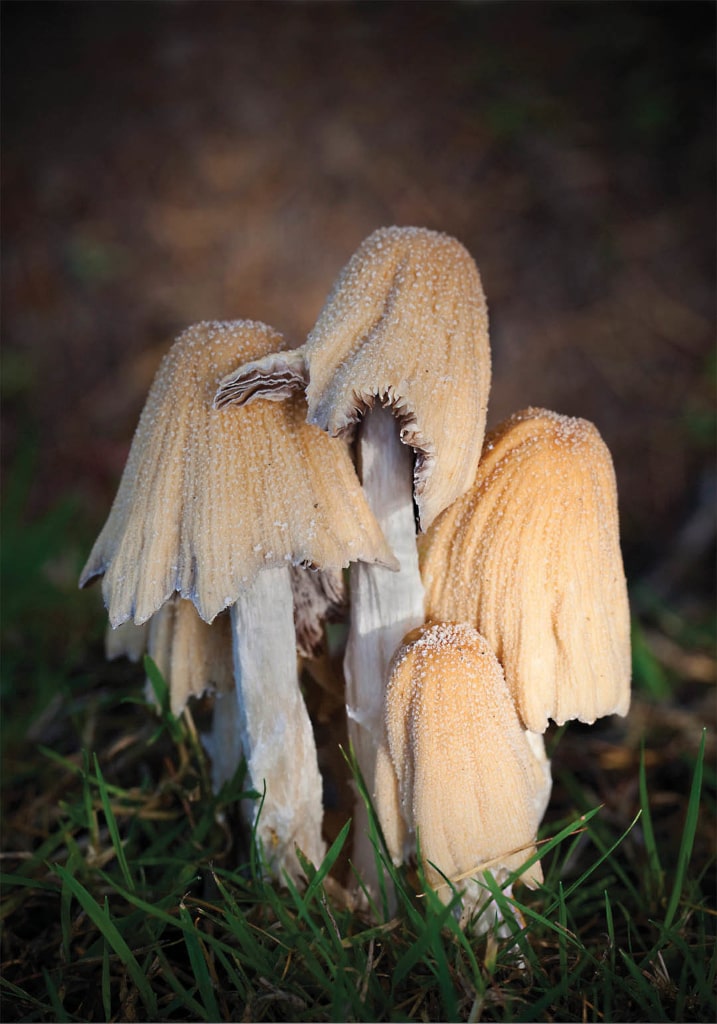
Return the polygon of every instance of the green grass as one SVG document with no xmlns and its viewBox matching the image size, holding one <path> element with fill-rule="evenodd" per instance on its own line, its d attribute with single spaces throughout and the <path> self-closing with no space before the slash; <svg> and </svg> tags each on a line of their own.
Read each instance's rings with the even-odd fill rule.
<svg viewBox="0 0 717 1024">
<path fill-rule="evenodd" d="M 147 757 L 162 743 L 163 775 L 129 786 L 110 781 L 118 772 L 117 757 L 45 754 L 46 768 L 60 782 L 61 800 L 48 835 L 15 861 L 6 852 L 2 910 L 6 952 L 2 983 L 5 1019 L 34 1021 L 185 1020 L 407 1021 L 414 1020 L 715 1020 L 715 917 L 706 902 L 692 855 L 701 817 L 705 737 L 692 755 L 692 775 L 677 849 L 668 857 L 659 847 L 653 822 L 644 757 L 640 760 L 638 809 L 626 828 L 615 827 L 601 807 L 580 808 L 576 789 L 569 818 L 546 824 L 540 852 L 546 880 L 541 891 L 510 896 L 488 878 L 488 883 L 514 934 L 505 940 L 461 930 L 452 911 L 425 886 L 420 872 L 394 868 L 383 851 L 379 829 L 373 824 L 387 893 L 372 915 L 352 911 L 331 875 L 349 838 L 349 823 L 341 829 L 320 866 L 305 864 L 308 885 L 301 891 L 287 879 L 284 887 L 263 880 L 258 850 L 237 862 L 232 844 L 238 783 L 215 796 L 206 787 L 207 772 L 191 730 L 174 719 L 158 734 L 147 708 L 119 705 L 135 722 L 132 744 L 145 745 Z"/>
</svg>

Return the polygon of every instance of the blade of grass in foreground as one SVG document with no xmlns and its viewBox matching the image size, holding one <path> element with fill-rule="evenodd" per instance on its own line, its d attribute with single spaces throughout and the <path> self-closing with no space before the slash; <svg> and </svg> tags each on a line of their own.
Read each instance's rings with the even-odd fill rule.
<svg viewBox="0 0 717 1024">
<path fill-rule="evenodd" d="M 662 927 L 667 930 L 671 927 L 677 910 L 684 885 L 699 820 L 700 804 L 706 737 L 706 729 L 703 729 L 699 750 L 697 755 L 684 828 L 681 841 L 673 887 Z"/>
<path fill-rule="evenodd" d="M 20 1002 L 28 1005 L 32 1007 L 46 1015 L 56 1013 L 53 1006 L 40 1000 L 26 992 L 18 986 L 0 976 L 0 986 L 7 992 Z M 81 1018 L 73 1014 L 68 1014 L 65 1012 L 64 1020 L 71 1021 L 81 1021 Z M 28 1016 L 26 1019 L 30 1020 L 35 1018 Z M 56 1019 L 49 1017 L 46 1019 Z"/>
<path fill-rule="evenodd" d="M 45 983 L 46 990 L 50 999 L 55 1019 L 60 1024 L 67 1024 L 69 1018 L 65 1010 L 59 993 L 55 984 L 46 968 L 42 967 L 42 973 Z"/>
<path fill-rule="evenodd" d="M 53 869 L 67 886 L 125 966 L 142 999 L 151 1020 L 157 1019 L 157 1005 L 155 996 L 144 972 L 114 923 L 79 881 L 72 876 L 69 871 L 60 865 L 54 865 Z"/>
<path fill-rule="evenodd" d="M 221 1016 L 216 998 L 212 979 L 209 974 L 207 962 L 197 928 L 193 924 L 191 916 L 185 906 L 180 906 L 179 911 L 181 919 L 185 923 L 184 938 L 189 956 L 191 966 L 204 1007 L 203 1018 L 208 1021 L 221 1021 Z"/>
<path fill-rule="evenodd" d="M 309 903 L 338 858 L 348 836 L 351 824 L 350 818 L 343 827 L 327 852 L 319 868 L 315 869 L 305 858 L 301 856 L 301 863 L 309 879 L 309 884 L 304 895 L 305 903 Z"/>
<path fill-rule="evenodd" d="M 639 776 L 639 784 L 640 804 L 642 811 L 641 822 L 651 879 L 653 884 L 653 894 L 658 902 L 663 892 L 664 875 L 657 848 L 652 822 L 646 776 L 644 738 L 643 740 L 640 753 Z"/>
<path fill-rule="evenodd" d="M 112 1012 L 111 983 L 110 972 L 109 955 L 110 949 L 109 944 L 106 939 L 103 939 L 101 986 L 102 1003 L 106 1021 L 111 1021 Z M 107 895 L 105 901 L 104 909 L 107 916 L 109 916 L 109 908 Z"/>
<path fill-rule="evenodd" d="M 124 847 L 109 796 L 96 754 L 93 754 L 94 767 L 97 778 L 101 803 L 114 849 L 122 874 L 129 889 L 135 890 L 135 883 L 131 873 L 125 853 Z"/>
<path fill-rule="evenodd" d="M 589 877 L 604 863 L 621 844 L 634 827 L 642 814 L 639 810 L 635 817 L 624 831 L 610 847 L 604 849 L 601 842 L 598 842 L 595 835 L 591 832 L 591 837 L 601 851 L 601 855 L 596 862 L 584 871 L 582 875 L 565 890 L 564 896 L 566 900 L 575 892 L 580 890 Z M 558 904 L 558 900 L 554 900 L 545 913 L 553 913 Z"/>
<path fill-rule="evenodd" d="M 173 967 L 162 948 L 158 947 L 155 951 L 155 955 L 161 967 L 161 976 L 163 981 L 167 983 L 177 997 L 179 1002 L 198 1020 L 206 1019 L 203 1008 L 190 992 L 186 991 L 175 976 Z"/>
</svg>

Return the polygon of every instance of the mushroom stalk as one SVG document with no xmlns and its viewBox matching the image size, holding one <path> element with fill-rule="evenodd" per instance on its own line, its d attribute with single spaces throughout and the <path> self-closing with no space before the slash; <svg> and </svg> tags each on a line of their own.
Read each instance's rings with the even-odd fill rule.
<svg viewBox="0 0 717 1024">
<path fill-rule="evenodd" d="M 289 569 L 272 568 L 260 571 L 231 607 L 239 738 L 246 758 L 250 785 L 264 796 L 261 808 L 252 805 L 250 813 L 256 824 L 256 834 L 272 873 L 279 876 L 283 868 L 295 878 L 302 872 L 294 850 L 297 845 L 313 864 L 321 863 L 325 849 L 321 834 L 322 812 L 322 780 L 318 769 L 316 748 L 311 724 L 298 681 L 292 590 Z"/>
<path fill-rule="evenodd" d="M 377 406 L 364 417 L 357 442 L 359 475 L 370 507 L 387 541 L 400 563 L 400 571 L 394 572 L 380 566 L 353 562 L 350 568 L 351 611 L 349 635 L 344 663 L 349 737 L 369 793 L 375 800 L 377 751 L 385 744 L 384 701 L 389 665 L 404 635 L 424 622 L 424 592 L 418 567 L 413 496 L 413 452 L 400 441 L 398 424 L 388 409 Z M 375 856 L 368 834 L 368 819 L 363 801 L 357 799 L 354 820 L 353 863 L 370 891 L 377 883 Z"/>
</svg>

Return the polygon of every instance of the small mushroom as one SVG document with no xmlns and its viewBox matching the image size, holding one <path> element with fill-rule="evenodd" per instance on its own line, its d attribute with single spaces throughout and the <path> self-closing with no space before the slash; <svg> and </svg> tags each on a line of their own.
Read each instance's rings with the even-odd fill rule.
<svg viewBox="0 0 717 1024">
<path fill-rule="evenodd" d="M 191 602 L 175 596 L 165 603 L 149 621 L 147 650 L 168 683 L 170 691 L 170 710 L 176 716 L 180 716 L 191 697 L 200 697 L 206 693 L 224 693 L 233 691 L 232 649 L 231 628 L 228 612 L 220 613 L 211 624 L 202 620 Z"/>
<path fill-rule="evenodd" d="M 211 730 L 202 734 L 201 739 L 211 758 L 212 784 L 216 792 L 235 774 L 242 757 L 240 742 L 233 672 L 233 659 L 230 617 L 227 611 L 218 614 L 211 624 L 200 618 L 192 602 L 174 595 L 145 623 L 137 625 L 130 619 L 115 628 L 108 626 L 105 635 L 105 653 L 108 660 L 123 656 L 134 662 L 139 661 L 145 652 L 153 659 L 168 686 L 170 711 L 177 718 L 183 713 L 190 699 L 212 694 L 215 702 Z M 149 678 L 145 685 L 145 698 L 156 706 L 158 701 Z"/>
<path fill-rule="evenodd" d="M 454 895 L 447 879 L 463 890 L 463 921 L 491 899 L 480 878 L 487 868 L 501 885 L 536 852 L 536 835 L 551 787 L 548 761 L 536 755 L 517 714 L 499 662 L 484 637 L 466 623 L 429 623 L 407 634 L 393 659 L 386 694 L 386 730 L 388 755 L 393 774 L 382 773 L 379 801 L 394 812 L 385 816 L 385 833 L 391 854 L 398 864 L 415 850 L 417 832 L 425 877 L 445 903 Z M 543 880 L 537 860 L 519 878 L 532 889 Z M 485 931 L 499 915 L 495 906 L 491 914 L 482 914 L 479 926 Z"/>
<path fill-rule="evenodd" d="M 448 235 L 423 229 L 390 227 L 378 230 L 365 240 L 340 274 L 302 350 L 278 353 L 237 370 L 222 382 L 216 403 L 282 396 L 285 388 L 306 382 L 309 420 L 333 436 L 356 437 L 358 473 L 372 510 L 401 567 L 398 574 L 381 567 L 353 564 L 350 571 L 351 621 L 345 664 L 349 734 L 369 792 L 374 792 L 376 751 L 383 734 L 383 695 L 389 662 L 404 633 L 424 621 L 423 596 L 416 549 L 416 513 L 422 530 L 472 483 L 480 455 L 490 379 L 487 310 L 477 266 L 463 246 Z M 359 800 L 355 816 L 354 861 L 369 888 L 374 883 L 374 854 L 366 836 L 365 811 Z"/>
<path fill-rule="evenodd" d="M 105 657 L 109 661 L 123 657 L 135 663 L 140 661 L 146 651 L 149 628 L 148 621 L 138 626 L 131 620 L 129 620 L 115 628 L 108 625 L 105 631 L 104 641 Z"/>
<path fill-rule="evenodd" d="M 230 608 L 240 739 L 253 787 L 266 790 L 257 832 L 276 876 L 285 868 L 297 876 L 296 843 L 314 863 L 323 855 L 321 785 L 312 730 L 298 685 L 291 566 L 338 572 L 356 558 L 393 563 L 393 558 L 366 503 L 344 443 L 307 424 L 305 398 L 299 394 L 282 403 L 259 402 L 247 409 L 213 409 L 213 399 L 219 379 L 233 366 L 281 347 L 282 336 L 262 323 L 239 322 L 197 324 L 181 336 L 164 359 L 150 391 L 113 507 L 82 574 L 80 586 L 103 574 L 103 592 L 113 627 L 131 618 L 139 624 L 153 616 L 175 594 L 192 602 L 207 623 L 226 607 Z"/>
<path fill-rule="evenodd" d="M 442 514 L 421 542 L 421 569 L 426 591 L 426 616 L 437 619 L 455 619 L 472 623 L 487 639 L 499 659 L 523 722 L 533 732 L 544 732 L 549 717 L 561 724 L 574 717 L 591 724 L 599 716 L 627 713 L 630 699 L 630 622 L 626 583 L 620 550 L 616 485 L 610 453 L 592 423 L 533 407 L 512 416 L 487 438 L 474 486 Z"/>
</svg>

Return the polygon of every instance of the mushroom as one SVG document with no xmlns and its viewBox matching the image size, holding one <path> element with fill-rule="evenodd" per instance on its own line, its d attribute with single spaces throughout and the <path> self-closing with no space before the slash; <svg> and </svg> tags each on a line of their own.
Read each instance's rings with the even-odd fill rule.
<svg viewBox="0 0 717 1024">
<path fill-rule="evenodd" d="M 380 797 L 385 808 L 393 807 L 393 815 L 387 815 L 385 834 L 393 860 L 398 864 L 414 851 L 417 835 L 426 879 L 445 903 L 454 895 L 449 881 L 463 890 L 461 919 L 465 922 L 492 899 L 481 877 L 487 868 L 501 885 L 535 853 L 537 832 L 551 786 L 548 761 L 536 755 L 517 714 L 500 665 L 486 640 L 468 623 L 443 622 L 427 624 L 407 634 L 392 661 L 386 694 L 386 730 L 388 754 L 382 762 L 393 770 L 380 772 Z M 543 880 L 538 860 L 518 877 L 532 889 Z M 485 931 L 500 915 L 494 904 L 491 913 L 482 913 L 478 927 Z"/>
<path fill-rule="evenodd" d="M 105 631 L 104 641 L 105 657 L 109 661 L 124 657 L 133 662 L 139 662 L 146 650 L 150 623 L 146 622 L 141 625 L 136 625 L 133 621 L 129 620 L 114 628 L 108 625 Z"/>
<path fill-rule="evenodd" d="M 147 651 L 168 683 L 170 694 L 170 711 L 177 717 L 181 715 L 191 697 L 197 698 L 209 693 L 230 693 L 234 688 L 232 656 L 232 642 L 230 618 L 227 612 L 219 613 L 210 624 L 200 618 L 192 602 L 174 595 L 149 620 Z"/>
<path fill-rule="evenodd" d="M 421 569 L 426 592 L 426 616 L 470 622 L 485 636 L 500 661 L 521 718 L 529 730 L 542 734 L 550 717 L 560 725 L 573 717 L 590 724 L 599 716 L 627 713 L 630 699 L 630 616 L 619 539 L 616 481 L 609 452 L 593 423 L 533 407 L 511 416 L 487 438 L 474 486 L 440 516 L 421 542 Z"/>
<path fill-rule="evenodd" d="M 223 611 L 210 624 L 200 618 L 192 602 L 174 595 L 146 622 L 138 626 L 130 619 L 115 628 L 108 626 L 105 635 L 105 653 L 108 661 L 123 656 L 134 662 L 139 661 L 145 652 L 153 659 L 169 688 L 169 709 L 176 718 L 182 715 L 190 699 L 210 695 L 214 697 L 211 729 L 200 736 L 211 759 L 212 783 L 215 793 L 234 776 L 242 756 L 239 738 L 238 713 L 234 691 L 232 642 L 229 612 Z M 145 685 L 145 698 L 157 708 L 159 703 L 152 684 L 148 678 Z"/>
<path fill-rule="evenodd" d="M 180 337 L 162 362 L 142 413 L 116 499 L 80 579 L 80 586 L 103 574 L 103 592 L 113 627 L 131 618 L 139 625 L 155 614 L 174 594 L 193 602 L 200 616 L 209 623 L 225 608 L 230 607 L 235 685 L 237 689 L 240 740 L 252 786 L 265 793 L 257 829 L 268 863 L 278 878 L 282 870 L 299 875 L 295 843 L 316 863 L 323 856 L 321 784 L 312 729 L 298 685 L 291 566 L 338 572 L 356 558 L 393 564 L 393 558 L 366 503 L 344 443 L 307 424 L 305 400 L 300 394 L 281 404 L 261 402 L 248 409 L 215 410 L 211 404 L 219 379 L 240 361 L 255 358 L 281 346 L 282 336 L 266 325 L 249 321 L 195 324 Z"/>
<path fill-rule="evenodd" d="M 374 793 L 376 752 L 383 735 L 383 697 L 389 662 L 404 633 L 424 622 L 423 593 L 416 552 L 414 501 L 420 529 L 428 528 L 433 519 L 472 483 L 480 456 L 490 380 L 487 311 L 477 266 L 463 246 L 447 235 L 423 229 L 394 227 L 377 230 L 362 244 L 340 274 L 302 350 L 272 355 L 234 372 L 221 383 L 216 404 L 262 397 L 275 398 L 306 381 L 309 420 L 333 436 L 356 437 L 358 471 L 368 502 L 401 566 L 398 574 L 381 567 L 353 564 L 350 571 L 351 619 L 345 666 L 349 732 L 369 793 Z M 375 873 L 374 852 L 365 833 L 365 808 L 358 801 L 354 837 L 354 862 L 370 887 Z"/>
</svg>

